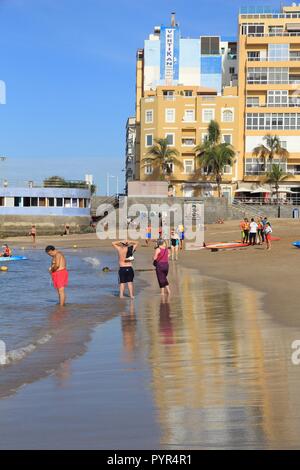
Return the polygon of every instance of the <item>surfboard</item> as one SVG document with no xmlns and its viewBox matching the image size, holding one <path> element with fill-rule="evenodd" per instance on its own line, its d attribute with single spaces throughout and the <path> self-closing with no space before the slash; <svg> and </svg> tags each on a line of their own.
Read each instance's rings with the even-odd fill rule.
<svg viewBox="0 0 300 470">
<path fill-rule="evenodd" d="M 280 237 L 275 237 L 271 236 L 271 241 L 279 241 L 280 239 Z"/>
<path fill-rule="evenodd" d="M 23 256 L 12 256 L 10 257 L 0 257 L 0 262 L 16 261 L 27 260 L 27 258 Z"/>
<path fill-rule="evenodd" d="M 235 242 L 219 242 L 211 244 L 206 244 L 206 248 L 209 249 L 223 249 L 234 248 L 245 247 L 249 246 L 248 243 L 244 243 L 240 242 L 239 243 Z"/>
<path fill-rule="evenodd" d="M 295 241 L 297 242 L 293 242 L 292 245 L 298 248 L 300 248 L 300 241 Z"/>
</svg>

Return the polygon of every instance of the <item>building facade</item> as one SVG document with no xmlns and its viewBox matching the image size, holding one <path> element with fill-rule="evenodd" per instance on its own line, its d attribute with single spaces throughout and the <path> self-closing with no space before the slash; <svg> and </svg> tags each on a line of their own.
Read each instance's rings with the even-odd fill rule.
<svg viewBox="0 0 300 470">
<path fill-rule="evenodd" d="M 48 188 L 38 187 L 18 188 L 2 187 L 0 190 L 0 216 L 29 216 L 82 217 L 86 218 L 90 216 L 90 207 L 91 193 L 89 189 L 67 188 Z"/>
<path fill-rule="evenodd" d="M 230 143 L 236 152 L 233 167 L 225 167 L 222 185 L 222 193 L 231 200 L 236 196 L 235 192 L 242 187 L 251 191 L 263 184 L 266 172 L 270 167 L 253 156 L 253 149 L 262 143 L 265 134 L 278 135 L 282 146 L 290 152 L 288 159 L 280 162 L 275 158 L 274 163 L 280 163 L 283 169 L 292 175 L 280 185 L 289 193 L 300 195 L 300 115 L 297 111 L 300 105 L 300 4 L 283 7 L 279 11 L 263 8 L 241 9 L 238 19 L 238 40 L 216 36 L 203 36 L 195 39 L 183 38 L 173 14 L 170 26 L 156 27 L 137 54 L 136 79 L 136 135 L 133 180 L 156 180 L 164 177 L 158 169 L 146 164 L 147 153 L 157 138 L 167 138 L 170 146 L 178 150 L 181 167 L 174 165 L 170 179 L 170 186 L 175 196 L 216 195 L 215 179 L 206 174 L 195 154 L 195 146 L 203 142 L 210 120 L 216 120 L 220 125 L 222 141 Z"/>
<path fill-rule="evenodd" d="M 135 178 L 135 152 L 136 130 L 136 122 L 135 117 L 129 117 L 127 121 L 126 128 L 126 149 L 125 162 L 126 182 L 126 186 L 129 181 L 133 181 Z"/>
</svg>

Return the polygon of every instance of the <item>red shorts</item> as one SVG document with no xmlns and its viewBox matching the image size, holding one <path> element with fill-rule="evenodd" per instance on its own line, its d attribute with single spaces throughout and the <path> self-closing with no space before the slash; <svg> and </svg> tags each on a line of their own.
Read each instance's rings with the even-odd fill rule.
<svg viewBox="0 0 300 470">
<path fill-rule="evenodd" d="M 57 271 L 56 271 L 52 273 L 52 277 L 54 288 L 56 288 L 57 289 L 66 287 L 68 284 L 68 271 L 65 269 Z"/>
<path fill-rule="evenodd" d="M 266 240 L 271 241 L 271 233 L 265 235 L 266 239 Z"/>
</svg>

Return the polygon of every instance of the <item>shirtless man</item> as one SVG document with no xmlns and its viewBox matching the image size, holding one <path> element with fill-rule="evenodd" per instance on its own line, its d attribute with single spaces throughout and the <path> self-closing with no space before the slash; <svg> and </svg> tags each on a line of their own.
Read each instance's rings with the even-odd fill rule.
<svg viewBox="0 0 300 470">
<path fill-rule="evenodd" d="M 49 271 L 52 277 L 54 288 L 56 288 L 58 293 L 60 307 L 65 305 L 65 288 L 68 284 L 68 272 L 66 268 L 66 260 L 64 255 L 60 251 L 56 250 L 54 246 L 50 245 L 45 248 L 46 253 L 52 258 L 51 268 L 50 266 Z"/>
<path fill-rule="evenodd" d="M 123 241 L 117 241 L 112 243 L 113 247 L 117 250 L 119 258 L 119 280 L 120 298 L 124 298 L 125 285 L 127 284 L 131 300 L 134 298 L 133 282 L 134 276 L 134 271 L 132 267 L 132 261 L 126 261 L 127 250 L 129 246 L 133 246 L 133 250 L 135 251 L 138 245 L 138 243 L 134 241 L 125 240 Z"/>
</svg>

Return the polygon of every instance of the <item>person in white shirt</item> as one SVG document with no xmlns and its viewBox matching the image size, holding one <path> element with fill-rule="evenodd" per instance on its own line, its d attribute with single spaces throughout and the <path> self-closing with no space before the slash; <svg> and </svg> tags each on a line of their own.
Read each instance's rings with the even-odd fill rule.
<svg viewBox="0 0 300 470">
<path fill-rule="evenodd" d="M 255 221 L 254 218 L 252 218 L 250 224 L 250 228 L 249 241 L 250 245 L 255 245 L 256 243 L 256 239 L 258 227 L 258 225 Z"/>
</svg>

